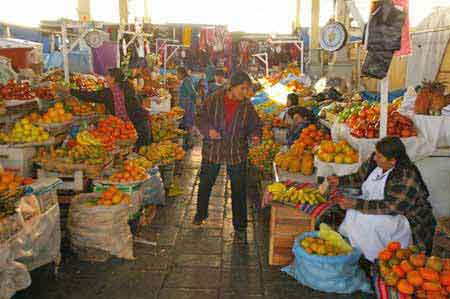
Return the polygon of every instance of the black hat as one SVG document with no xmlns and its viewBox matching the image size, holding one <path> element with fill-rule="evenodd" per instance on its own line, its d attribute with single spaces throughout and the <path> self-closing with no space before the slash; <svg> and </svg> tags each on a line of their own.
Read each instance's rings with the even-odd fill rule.
<svg viewBox="0 0 450 299">
<path fill-rule="evenodd" d="M 248 74 L 242 71 L 239 71 L 233 74 L 232 75 L 230 79 L 230 87 L 234 87 L 240 85 L 244 83 L 252 84 L 252 82 Z"/>
<path fill-rule="evenodd" d="M 224 69 L 219 68 L 219 70 L 218 68 L 215 72 L 215 76 L 218 76 L 225 77 L 225 73 Z"/>
</svg>

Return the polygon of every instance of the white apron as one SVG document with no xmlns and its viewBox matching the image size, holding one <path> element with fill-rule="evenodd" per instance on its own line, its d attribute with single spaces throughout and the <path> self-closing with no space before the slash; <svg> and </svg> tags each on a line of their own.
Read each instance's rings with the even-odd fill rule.
<svg viewBox="0 0 450 299">
<path fill-rule="evenodd" d="M 385 215 L 367 215 L 353 209 L 348 209 L 344 220 L 338 231 L 344 236 L 348 238 L 352 246 L 360 249 L 368 260 L 373 262 L 377 257 L 379 252 L 387 246 L 390 241 L 399 241 L 404 248 L 412 243 L 412 236 L 410 226 L 408 220 L 402 215 L 393 216 Z M 362 200 L 383 200 L 386 181 L 388 176 L 392 169 L 383 174 L 382 169 L 378 167 L 372 171 L 372 172 L 362 186 Z"/>
</svg>

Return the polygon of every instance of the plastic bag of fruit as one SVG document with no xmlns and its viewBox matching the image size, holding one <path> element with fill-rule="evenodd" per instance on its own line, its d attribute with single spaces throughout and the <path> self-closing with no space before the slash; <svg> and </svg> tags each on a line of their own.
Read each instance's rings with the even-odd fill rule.
<svg viewBox="0 0 450 299">
<path fill-rule="evenodd" d="M 68 227 L 72 249 L 77 252 L 87 249 L 99 249 L 117 257 L 127 259 L 134 259 L 133 250 L 133 241 L 131 232 L 128 224 L 129 216 L 129 206 L 126 204 L 100 205 L 93 205 L 89 203 L 97 197 L 92 194 L 79 194 L 71 203 L 69 210 Z"/>
<path fill-rule="evenodd" d="M 358 249 L 353 249 L 349 254 L 340 254 L 339 250 L 331 246 L 327 243 L 312 245 L 313 250 L 308 246 L 305 250 L 305 241 L 312 243 L 319 239 L 319 232 L 306 232 L 296 239 L 293 248 L 295 259 L 293 263 L 282 270 L 304 285 L 319 291 L 332 293 L 349 294 L 357 291 L 370 292 L 370 283 L 363 270 L 359 268 L 359 260 L 362 253 Z"/>
</svg>

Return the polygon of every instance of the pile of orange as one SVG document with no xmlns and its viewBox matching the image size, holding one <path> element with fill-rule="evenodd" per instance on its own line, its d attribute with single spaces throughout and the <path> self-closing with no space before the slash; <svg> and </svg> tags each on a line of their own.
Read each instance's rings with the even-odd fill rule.
<svg viewBox="0 0 450 299">
<path fill-rule="evenodd" d="M 109 135 L 101 133 L 99 130 L 95 129 L 88 132 L 92 135 L 92 136 L 100 141 L 105 149 L 108 151 L 112 151 L 115 149 L 116 145 L 116 139 L 113 135 Z"/>
<path fill-rule="evenodd" d="M 11 191 L 16 191 L 19 187 L 23 185 L 27 185 L 32 183 L 32 179 L 25 179 L 22 177 L 17 175 L 12 172 L 8 171 L 2 171 L 4 172 L 0 172 L 0 192 Z"/>
<path fill-rule="evenodd" d="M 391 242 L 384 250 L 379 253 L 379 270 L 383 279 L 388 286 L 395 288 L 403 295 L 403 298 L 444 299 L 449 298 L 450 290 L 450 259 L 442 259 L 438 257 L 427 257 L 424 253 L 420 253 L 416 246 L 411 246 L 407 249 L 401 248 L 400 242 Z"/>
<path fill-rule="evenodd" d="M 97 201 L 97 205 L 101 205 L 108 206 L 122 204 L 128 204 L 132 201 L 129 195 L 124 193 L 114 186 L 110 186 L 106 191 L 102 192 L 102 194 L 101 198 Z"/>
<path fill-rule="evenodd" d="M 70 113 L 66 112 L 62 103 L 56 103 L 53 107 L 48 110 L 42 117 L 42 122 L 46 124 L 61 123 L 68 122 L 72 121 L 73 117 L 74 116 Z"/>
<path fill-rule="evenodd" d="M 141 167 L 136 166 L 131 163 L 126 162 L 122 171 L 115 172 L 110 178 L 111 183 L 112 182 L 119 183 L 127 183 L 145 180 L 148 176 L 148 175 L 145 169 Z"/>
<path fill-rule="evenodd" d="M 348 164 L 357 163 L 359 159 L 359 155 L 358 151 L 354 149 L 350 146 L 346 140 L 342 140 L 337 143 L 330 141 L 323 141 L 320 145 L 319 150 L 317 154 L 318 158 L 323 161 L 329 163 L 344 164 Z"/>
<path fill-rule="evenodd" d="M 328 134 L 318 129 L 316 125 L 312 124 L 306 128 L 302 130 L 300 137 L 298 140 L 300 142 L 305 146 L 305 149 L 312 149 L 318 145 L 319 145 L 321 141 L 326 140 L 331 140 L 331 136 Z"/>
<path fill-rule="evenodd" d="M 114 137 L 118 140 L 133 140 L 137 139 L 137 133 L 132 123 L 128 121 L 126 122 L 119 118 L 114 116 L 108 116 L 107 118 L 99 122 L 97 130 L 98 130 L 100 134 L 109 135 Z"/>
</svg>

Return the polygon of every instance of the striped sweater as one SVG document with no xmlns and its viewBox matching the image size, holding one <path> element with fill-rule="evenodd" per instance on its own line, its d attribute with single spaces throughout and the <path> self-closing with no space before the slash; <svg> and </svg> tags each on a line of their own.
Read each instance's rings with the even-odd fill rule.
<svg viewBox="0 0 450 299">
<path fill-rule="evenodd" d="M 203 137 L 203 148 L 202 153 L 203 161 L 212 164 L 223 164 L 234 165 L 243 163 L 247 160 L 248 150 L 248 141 L 250 137 L 261 135 L 261 128 L 262 124 L 253 106 L 248 99 L 241 102 L 235 114 L 230 126 L 225 126 L 224 115 L 224 98 L 226 90 L 221 88 L 208 97 L 203 106 L 200 114 L 199 129 Z M 209 129 L 214 129 L 220 133 L 221 138 L 217 140 L 209 139 Z"/>
</svg>

